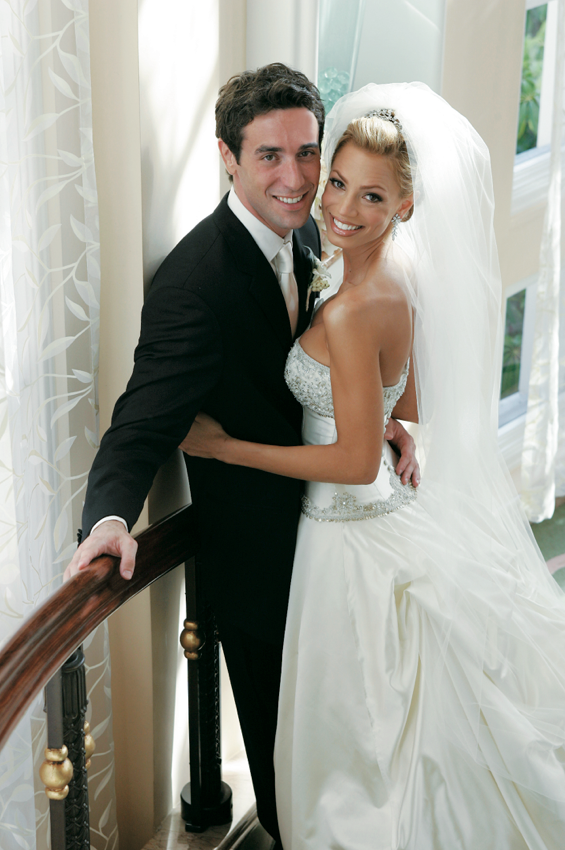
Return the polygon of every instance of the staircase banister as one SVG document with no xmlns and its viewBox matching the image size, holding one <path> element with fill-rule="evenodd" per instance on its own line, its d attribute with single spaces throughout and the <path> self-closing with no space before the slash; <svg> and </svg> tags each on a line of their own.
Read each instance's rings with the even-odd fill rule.
<svg viewBox="0 0 565 850">
<path fill-rule="evenodd" d="M 196 550 L 196 530 L 193 509 L 189 506 L 179 510 L 134 536 L 138 544 L 135 570 L 131 580 L 126 581 L 118 574 L 119 559 L 108 556 L 102 556 L 54 592 L 24 623 L 0 652 L 0 750 L 37 694 L 72 653 L 96 627 L 123 604 L 180 564 L 192 557 Z"/>
</svg>

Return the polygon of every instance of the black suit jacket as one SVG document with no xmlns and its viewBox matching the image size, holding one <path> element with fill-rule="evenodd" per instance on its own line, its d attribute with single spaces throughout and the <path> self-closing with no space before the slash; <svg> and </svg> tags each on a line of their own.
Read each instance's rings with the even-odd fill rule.
<svg viewBox="0 0 565 850">
<path fill-rule="evenodd" d="M 101 517 L 114 514 L 123 517 L 133 527 L 157 470 L 183 439 L 200 409 L 212 415 L 233 436 L 267 444 L 296 445 L 300 443 L 301 409 L 284 382 L 284 366 L 292 341 L 287 309 L 275 273 L 247 230 L 228 208 L 226 195 L 212 215 L 200 222 L 164 260 L 154 279 L 143 309 L 140 339 L 135 352 L 135 366 L 125 393 L 120 397 L 90 474 L 83 516 L 84 536 Z M 265 640 L 282 640 L 299 512 L 301 481 L 209 460 L 187 458 L 190 486 L 199 526 L 200 554 L 206 589 L 218 613 Z M 313 301 L 306 309 L 306 294 L 312 268 L 304 247 L 309 246 L 319 257 L 321 241 L 313 219 L 294 235 L 293 253 L 299 296 L 298 335 L 308 326 Z"/>
</svg>

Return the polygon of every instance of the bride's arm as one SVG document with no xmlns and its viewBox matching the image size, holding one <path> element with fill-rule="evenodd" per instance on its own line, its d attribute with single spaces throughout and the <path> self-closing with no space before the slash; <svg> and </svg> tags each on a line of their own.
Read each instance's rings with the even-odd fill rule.
<svg viewBox="0 0 565 850">
<path fill-rule="evenodd" d="M 368 484 L 375 480 L 380 466 L 383 436 L 383 392 L 379 361 L 380 339 L 379 315 L 354 304 L 345 305 L 335 302 L 331 309 L 327 308 L 324 317 L 327 342 L 330 355 L 332 391 L 338 440 L 331 445 L 286 447 L 264 445 L 235 439 L 225 434 L 219 425 L 210 426 L 211 419 L 199 417 L 182 446 L 186 453 L 202 457 L 212 457 L 230 464 L 245 466 L 293 478 L 348 484 Z"/>
<path fill-rule="evenodd" d="M 411 360 L 407 382 L 405 390 L 392 412 L 392 418 L 418 423 L 418 412 L 413 360 Z"/>
</svg>

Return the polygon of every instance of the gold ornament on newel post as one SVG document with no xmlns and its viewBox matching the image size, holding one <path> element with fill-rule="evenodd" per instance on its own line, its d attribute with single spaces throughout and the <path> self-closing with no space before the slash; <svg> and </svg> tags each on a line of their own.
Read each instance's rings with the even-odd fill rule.
<svg viewBox="0 0 565 850">
<path fill-rule="evenodd" d="M 197 661 L 199 657 L 199 651 L 203 645 L 203 640 L 198 630 L 198 623 L 194 621 L 184 620 L 184 628 L 180 636 L 180 643 L 184 651 L 185 658 L 190 661 Z"/>
<path fill-rule="evenodd" d="M 51 800 L 64 800 L 67 796 L 69 792 L 69 783 L 73 776 L 73 767 L 71 762 L 68 757 L 68 752 L 67 748 L 64 744 L 60 749 L 50 748 L 45 748 L 45 759 L 40 768 L 39 773 L 41 780 L 45 786 L 45 790 L 47 797 Z"/>
<path fill-rule="evenodd" d="M 84 737 L 85 759 L 86 759 L 85 766 L 87 771 L 91 765 L 91 758 L 96 748 L 95 740 L 90 733 L 90 726 L 89 722 L 85 720 L 84 725 Z"/>
</svg>

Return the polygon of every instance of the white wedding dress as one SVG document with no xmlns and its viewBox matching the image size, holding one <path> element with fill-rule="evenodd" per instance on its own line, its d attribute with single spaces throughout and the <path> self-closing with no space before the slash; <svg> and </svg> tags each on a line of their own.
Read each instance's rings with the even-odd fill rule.
<svg viewBox="0 0 565 850">
<path fill-rule="evenodd" d="M 386 442 L 379 476 L 372 486 L 357 486 L 308 483 L 298 537 L 285 641 L 275 758 L 278 816 L 285 850 L 561 850 L 565 845 L 565 705 L 558 703 L 565 667 L 565 600 L 552 579 L 535 571 L 531 580 L 512 567 L 514 556 L 501 523 L 489 526 L 488 511 L 469 516 L 473 533 L 462 543 L 447 517 L 443 524 L 429 507 L 434 497 L 424 478 L 419 492 L 402 484 L 394 472 L 394 458 Z M 304 408 L 303 443 L 328 445 L 336 440 L 329 369 L 310 358 L 296 341 L 287 361 L 286 382 Z M 385 424 L 406 385 L 406 369 L 398 385 L 384 390 Z"/>
</svg>

